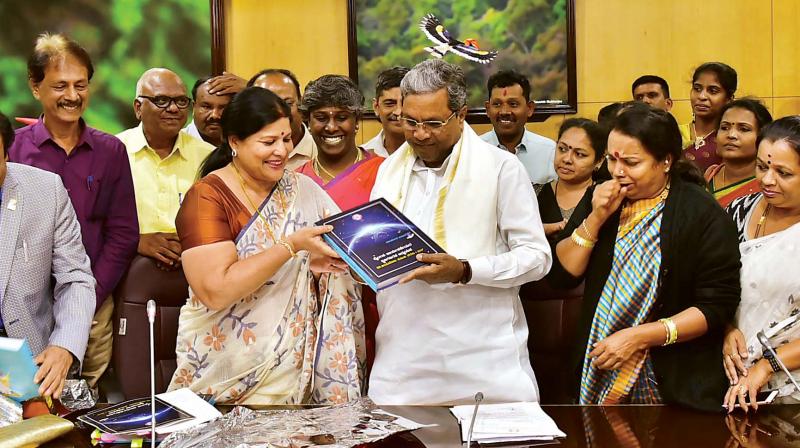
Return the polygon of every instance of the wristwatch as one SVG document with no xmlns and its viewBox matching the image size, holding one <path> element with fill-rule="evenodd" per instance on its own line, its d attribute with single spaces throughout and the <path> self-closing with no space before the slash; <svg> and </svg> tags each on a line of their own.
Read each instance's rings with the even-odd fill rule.
<svg viewBox="0 0 800 448">
<path fill-rule="evenodd" d="M 466 284 L 471 280 L 472 276 L 472 272 L 471 267 L 468 261 L 464 259 L 460 260 L 463 266 L 463 273 L 461 279 L 459 279 L 458 283 L 462 284 Z"/>
<path fill-rule="evenodd" d="M 773 354 L 771 350 L 765 349 L 763 352 L 763 358 L 767 360 L 769 363 L 773 372 L 778 372 L 782 370 L 776 358 Z"/>
</svg>

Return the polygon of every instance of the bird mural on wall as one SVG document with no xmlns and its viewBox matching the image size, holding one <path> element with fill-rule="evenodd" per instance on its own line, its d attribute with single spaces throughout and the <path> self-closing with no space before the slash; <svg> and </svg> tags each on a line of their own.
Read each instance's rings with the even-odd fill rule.
<svg viewBox="0 0 800 448">
<path fill-rule="evenodd" d="M 469 60 L 483 64 L 488 64 L 498 55 L 497 51 L 491 51 L 481 50 L 476 40 L 471 38 L 465 39 L 463 42 L 454 38 L 445 28 L 443 24 L 432 14 L 428 14 L 421 19 L 420 28 L 431 41 L 437 45 L 424 48 L 424 49 L 436 58 L 442 58 L 448 51 Z"/>
</svg>

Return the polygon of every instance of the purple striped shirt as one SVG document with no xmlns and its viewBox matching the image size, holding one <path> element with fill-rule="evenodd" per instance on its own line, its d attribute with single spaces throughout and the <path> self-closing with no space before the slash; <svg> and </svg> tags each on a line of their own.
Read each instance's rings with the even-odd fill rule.
<svg viewBox="0 0 800 448">
<path fill-rule="evenodd" d="M 10 161 L 26 164 L 58 174 L 67 190 L 81 227 L 82 238 L 96 282 L 97 310 L 116 286 L 136 253 L 139 239 L 139 229 L 131 171 L 125 147 L 116 137 L 89 127 L 81 120 L 81 135 L 78 143 L 69 155 L 56 143 L 40 118 L 37 123 L 17 130 L 15 140 L 7 152 Z"/>
</svg>

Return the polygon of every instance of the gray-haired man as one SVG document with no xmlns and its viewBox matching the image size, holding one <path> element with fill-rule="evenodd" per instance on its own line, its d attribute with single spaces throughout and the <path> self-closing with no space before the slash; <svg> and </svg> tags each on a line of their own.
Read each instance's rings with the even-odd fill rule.
<svg viewBox="0 0 800 448">
<path fill-rule="evenodd" d="M 532 187 L 522 164 L 511 154 L 483 142 L 465 122 L 467 109 L 465 78 L 460 68 L 440 60 L 429 60 L 415 66 L 401 81 L 402 117 L 407 142 L 382 164 L 371 197 L 385 197 L 446 250 L 447 254 L 421 255 L 417 259 L 429 265 L 413 271 L 396 286 L 377 293 L 380 320 L 376 334 L 376 357 L 370 381 L 369 395 L 379 404 L 416 404 L 437 405 L 467 403 L 480 390 L 489 402 L 538 401 L 538 390 L 527 352 L 527 329 L 518 293 L 521 284 L 542 278 L 552 265 L 551 252 L 544 233 Z"/>
</svg>

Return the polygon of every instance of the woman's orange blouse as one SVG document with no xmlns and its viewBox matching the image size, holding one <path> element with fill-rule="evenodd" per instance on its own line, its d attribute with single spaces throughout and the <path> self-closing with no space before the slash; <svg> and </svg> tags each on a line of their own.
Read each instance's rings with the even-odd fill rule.
<svg viewBox="0 0 800 448">
<path fill-rule="evenodd" d="M 235 241 L 240 232 L 249 222 L 252 215 L 228 187 L 221 178 L 213 174 L 209 174 L 194 184 L 186 194 L 176 218 L 176 227 L 183 251 L 199 246 L 226 241 Z"/>
</svg>

